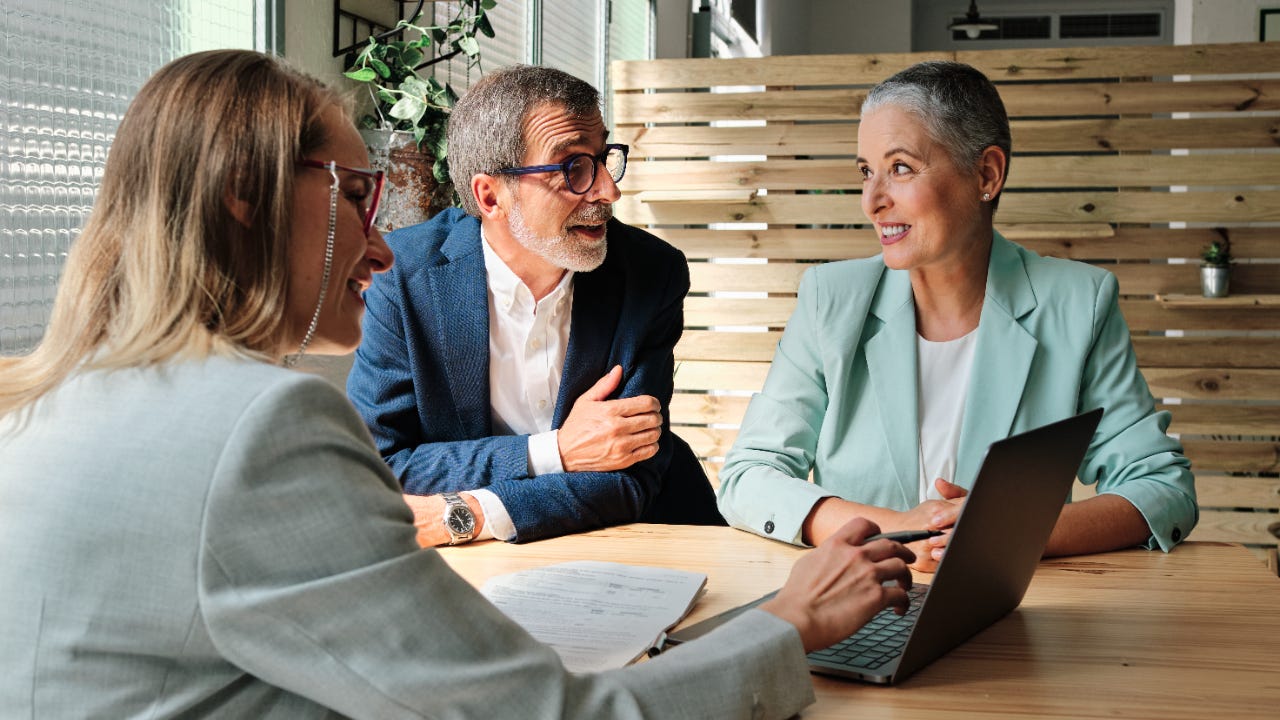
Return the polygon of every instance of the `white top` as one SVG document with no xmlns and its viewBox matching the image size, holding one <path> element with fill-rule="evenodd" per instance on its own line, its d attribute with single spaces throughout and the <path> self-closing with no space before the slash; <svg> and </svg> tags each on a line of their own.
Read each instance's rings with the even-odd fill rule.
<svg viewBox="0 0 1280 720">
<path fill-rule="evenodd" d="M 567 271 L 561 281 L 547 296 L 535 302 L 530 290 L 493 250 L 482 235 L 482 246 L 488 282 L 489 326 L 489 381 L 493 431 L 505 435 L 529 435 L 529 473 L 534 476 L 564 471 L 559 452 L 557 431 L 551 429 L 570 333 L 573 298 L 573 271 Z M 493 537 L 504 540 L 514 539 L 515 531 L 508 512 L 497 495 L 483 488 L 468 492 L 480 502 L 486 520 L 479 538 Z"/>
<path fill-rule="evenodd" d="M 939 477 L 953 483 L 964 407 L 969 386 L 977 336 L 976 329 L 960 338 L 943 342 L 931 342 L 917 335 L 917 351 L 919 440 L 919 496 L 921 502 L 930 499 L 941 499 L 934 485 L 934 480 Z"/>
</svg>

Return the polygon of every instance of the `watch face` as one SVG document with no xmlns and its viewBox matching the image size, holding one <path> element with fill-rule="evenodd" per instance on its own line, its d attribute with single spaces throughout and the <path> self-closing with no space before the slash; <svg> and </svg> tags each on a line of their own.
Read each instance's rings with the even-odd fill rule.
<svg viewBox="0 0 1280 720">
<path fill-rule="evenodd" d="M 446 525 L 453 532 L 460 535 L 464 535 L 473 532 L 475 525 L 475 520 L 473 515 L 468 507 L 450 507 L 446 517 Z"/>
</svg>

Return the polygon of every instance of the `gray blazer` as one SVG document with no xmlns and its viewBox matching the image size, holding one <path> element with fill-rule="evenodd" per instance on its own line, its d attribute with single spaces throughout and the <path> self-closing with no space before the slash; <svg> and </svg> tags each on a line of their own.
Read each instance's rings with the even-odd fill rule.
<svg viewBox="0 0 1280 720">
<path fill-rule="evenodd" d="M 580 677 L 566 672 L 553 651 L 539 644 L 487 602 L 432 550 L 420 550 L 396 481 L 379 458 L 361 421 L 338 390 L 316 378 L 245 360 L 216 359 L 77 376 L 37 404 L 27 423 L 0 418 L 0 705 L 7 717 L 216 717 L 301 718 L 344 716 L 375 718 L 694 718 L 787 717 L 814 699 L 797 633 L 772 615 L 754 610 L 704 640 L 633 667 Z"/>
</svg>

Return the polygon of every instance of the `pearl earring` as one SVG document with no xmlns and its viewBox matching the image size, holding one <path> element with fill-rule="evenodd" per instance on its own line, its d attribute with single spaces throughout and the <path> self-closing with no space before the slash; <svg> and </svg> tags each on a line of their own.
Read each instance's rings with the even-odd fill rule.
<svg viewBox="0 0 1280 720">
<path fill-rule="evenodd" d="M 982 196 L 982 200 L 984 201 L 988 201 L 992 198 L 991 197 L 990 193 L 984 193 Z"/>
</svg>

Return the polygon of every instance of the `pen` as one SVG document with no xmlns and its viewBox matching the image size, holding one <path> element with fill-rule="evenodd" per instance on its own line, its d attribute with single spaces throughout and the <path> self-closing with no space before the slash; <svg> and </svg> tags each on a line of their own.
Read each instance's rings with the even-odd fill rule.
<svg viewBox="0 0 1280 720">
<path fill-rule="evenodd" d="M 864 544 L 877 540 L 886 539 L 905 544 L 915 542 L 944 534 L 944 532 L 939 530 L 914 530 L 912 531 L 899 531 L 879 534 L 869 537 L 864 540 Z"/>
</svg>

